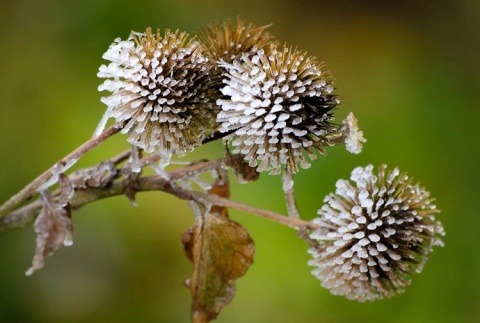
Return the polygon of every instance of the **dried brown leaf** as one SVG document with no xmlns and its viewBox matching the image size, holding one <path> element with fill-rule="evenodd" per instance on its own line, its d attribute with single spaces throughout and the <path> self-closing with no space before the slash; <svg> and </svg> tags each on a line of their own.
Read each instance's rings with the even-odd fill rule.
<svg viewBox="0 0 480 323">
<path fill-rule="evenodd" d="M 230 198 L 230 188 L 226 171 L 220 169 L 219 174 L 219 178 L 214 182 L 212 186 L 207 192 L 207 193 L 216 195 L 225 198 Z M 229 218 L 228 217 L 228 208 L 223 207 L 215 205 L 212 205 L 210 209 L 210 213 Z"/>
<path fill-rule="evenodd" d="M 254 243 L 248 233 L 243 226 L 227 217 L 205 211 L 203 218 L 197 219 L 193 227 L 183 235 L 182 242 L 188 257 L 194 264 L 194 271 L 192 277 L 186 282 L 192 293 L 192 318 L 194 322 L 208 322 L 217 317 L 220 312 L 233 298 L 235 294 L 235 284 L 237 279 L 246 273 L 249 266 L 253 263 Z"/>
<path fill-rule="evenodd" d="M 127 176 L 124 182 L 125 182 L 125 195 L 129 200 L 133 207 L 137 205 L 136 200 L 136 194 L 137 192 L 135 188 L 137 186 L 137 182 L 141 175 L 141 172 L 138 173 L 130 172 Z"/>
<path fill-rule="evenodd" d="M 254 243 L 248 233 L 243 226 L 228 218 L 228 209 L 217 205 L 206 205 L 196 202 L 192 202 L 192 208 L 195 214 L 195 224 L 182 236 L 182 242 L 187 256 L 194 265 L 193 275 L 186 283 L 192 293 L 192 319 L 194 323 L 208 322 L 217 317 L 220 312 L 234 298 L 236 280 L 245 274 L 249 267 L 253 263 Z M 217 195 L 224 198 L 230 198 L 230 191 L 227 171 L 221 167 L 218 171 L 218 176 L 207 193 Z"/>
<path fill-rule="evenodd" d="M 114 163 L 110 160 L 106 160 L 93 167 L 76 171 L 71 174 L 70 179 L 74 184 L 78 188 L 85 189 L 90 187 L 95 188 L 104 188 L 109 186 L 118 175 L 118 171 Z"/>
<path fill-rule="evenodd" d="M 192 293 L 192 321 L 197 322 L 208 322 L 217 317 L 220 312 L 233 298 L 235 294 L 235 284 L 237 279 L 245 274 L 249 267 L 253 263 L 254 243 L 245 228 L 240 224 L 228 218 L 228 209 L 214 204 L 208 208 L 196 202 L 193 208 L 196 212 L 195 223 L 182 237 L 182 242 L 187 256 L 194 264 L 194 271 L 192 277 L 186 282 Z M 219 171 L 219 177 L 213 184 L 208 193 L 217 195 L 226 198 L 230 197 L 228 178 L 226 172 Z"/>
<path fill-rule="evenodd" d="M 58 206 L 61 207 L 66 207 L 70 200 L 73 196 L 75 192 L 74 187 L 72 183 L 68 177 L 64 174 L 60 174 L 59 176 L 60 196 L 58 200 Z"/>
<path fill-rule="evenodd" d="M 99 187 L 101 188 L 110 185 L 113 180 L 116 176 L 118 171 L 117 170 L 114 163 L 108 160 L 103 161 L 89 172 L 85 177 L 85 185 L 89 187 Z"/>
<path fill-rule="evenodd" d="M 61 174 L 59 180 L 61 190 L 61 194 L 58 202 L 55 202 L 51 193 L 46 190 L 41 191 L 41 198 L 43 203 L 43 207 L 34 224 L 34 229 L 37 234 L 36 243 L 36 248 L 31 267 L 27 270 L 26 275 L 31 275 L 36 271 L 40 269 L 44 266 L 45 258 L 49 256 L 64 245 L 68 246 L 72 245 L 73 229 L 69 199 L 73 196 L 74 190 L 67 176 Z"/>
<path fill-rule="evenodd" d="M 246 182 L 255 181 L 259 179 L 260 173 L 256 169 L 256 168 L 251 166 L 244 160 L 245 156 L 240 154 L 231 154 L 227 147 L 225 158 L 225 164 L 233 170 L 236 177 L 239 182 Z"/>
</svg>

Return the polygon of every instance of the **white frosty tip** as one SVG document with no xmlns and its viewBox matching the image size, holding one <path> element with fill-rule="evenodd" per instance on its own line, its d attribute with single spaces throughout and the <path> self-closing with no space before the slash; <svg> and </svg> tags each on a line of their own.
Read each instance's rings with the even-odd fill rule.
<svg viewBox="0 0 480 323">
<path fill-rule="evenodd" d="M 73 241 L 73 235 L 71 233 L 67 233 L 64 239 L 63 244 L 65 246 L 72 246 L 74 242 Z"/>
<path fill-rule="evenodd" d="M 350 112 L 346 119 L 343 122 L 343 128 L 346 133 L 345 143 L 347 151 L 351 153 L 358 154 L 361 152 L 363 146 L 361 142 L 366 142 L 366 140 L 363 136 L 363 131 L 360 131 L 358 125 L 358 121 L 352 112 Z"/>
</svg>

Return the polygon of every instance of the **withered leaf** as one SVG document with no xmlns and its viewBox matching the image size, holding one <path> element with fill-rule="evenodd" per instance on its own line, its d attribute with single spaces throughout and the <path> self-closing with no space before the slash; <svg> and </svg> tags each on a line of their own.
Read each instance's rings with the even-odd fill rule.
<svg viewBox="0 0 480 323">
<path fill-rule="evenodd" d="M 194 271 L 192 277 L 186 282 L 192 293 L 192 318 L 194 322 L 208 322 L 217 317 L 221 310 L 231 301 L 235 294 L 235 284 L 237 279 L 246 273 L 253 261 L 254 243 L 248 233 L 243 226 L 227 217 L 205 211 L 203 218 L 197 219 L 193 227 L 183 235 L 182 242 L 188 257 L 194 264 Z"/>
<path fill-rule="evenodd" d="M 225 198 L 230 198 L 230 188 L 228 180 L 228 176 L 225 170 L 219 170 L 219 178 L 214 182 L 212 186 L 207 192 L 207 193 L 216 195 Z M 228 208 L 223 207 L 215 205 L 211 205 L 210 212 L 219 216 L 228 217 Z M 201 207 L 202 211 L 205 207 Z"/>
<path fill-rule="evenodd" d="M 93 168 L 89 170 L 89 172 L 85 178 L 85 186 L 92 187 L 105 187 L 110 184 L 117 174 L 117 170 L 114 163 L 108 160 L 100 162 L 100 164 Z"/>
<path fill-rule="evenodd" d="M 66 207 L 70 200 L 73 196 L 75 192 L 74 187 L 72 183 L 68 177 L 64 174 L 60 174 L 59 176 L 60 196 L 58 200 L 58 206 L 61 207 Z"/>
<path fill-rule="evenodd" d="M 91 187 L 94 188 L 104 188 L 109 186 L 118 175 L 118 171 L 114 163 L 110 160 L 106 160 L 93 167 L 76 171 L 71 174 L 70 179 L 71 181 L 77 188 L 84 189 Z"/>
<path fill-rule="evenodd" d="M 243 183 L 244 182 L 254 181 L 258 180 L 260 175 L 256 168 L 251 166 L 244 160 L 245 156 L 241 154 L 231 154 L 227 147 L 227 150 L 225 156 L 225 162 L 226 166 L 230 167 L 234 172 L 238 181 Z"/>
<path fill-rule="evenodd" d="M 245 274 L 249 267 L 253 263 L 254 243 L 245 228 L 228 217 L 228 208 L 216 205 L 209 205 L 209 207 L 194 201 L 191 206 L 195 213 L 195 224 L 182 236 L 182 242 L 187 256 L 194 264 L 193 275 L 186 283 L 192 293 L 192 319 L 194 323 L 207 322 L 216 318 L 220 312 L 233 298 L 235 294 L 235 284 L 237 279 Z M 219 168 L 217 177 L 208 193 L 225 198 L 230 198 L 230 192 L 227 171 Z"/>
<path fill-rule="evenodd" d="M 136 173 L 132 172 L 130 172 L 127 176 L 125 180 L 125 195 L 129 200 L 133 207 L 137 205 L 136 200 L 136 195 L 137 191 L 135 189 L 136 184 L 141 175 L 141 172 Z"/>
<path fill-rule="evenodd" d="M 26 275 L 31 275 L 36 271 L 40 269 L 44 266 L 45 258 L 52 254 L 63 245 L 67 246 L 72 245 L 73 229 L 71 218 L 71 212 L 69 200 L 73 195 L 74 190 L 67 176 L 61 174 L 59 180 L 61 191 L 61 195 L 56 203 L 51 193 L 46 190 L 40 191 L 43 204 L 42 210 L 36 219 L 34 225 L 35 232 L 37 233 L 35 254 L 32 262 L 32 266 L 27 270 Z"/>
</svg>

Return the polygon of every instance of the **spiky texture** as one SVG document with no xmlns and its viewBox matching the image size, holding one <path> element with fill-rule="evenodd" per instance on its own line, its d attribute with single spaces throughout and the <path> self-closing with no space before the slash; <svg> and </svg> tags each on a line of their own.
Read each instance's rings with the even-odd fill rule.
<svg viewBox="0 0 480 323">
<path fill-rule="evenodd" d="M 243 154 L 248 162 L 259 171 L 269 171 L 273 174 L 279 174 L 283 164 L 292 173 L 298 172 L 299 166 L 306 168 L 310 166 L 303 153 L 307 153 L 311 160 L 316 158 L 315 152 L 325 154 L 324 146 L 332 144 L 329 136 L 338 134 L 338 129 L 332 122 L 334 118 L 332 111 L 339 103 L 338 97 L 333 94 L 333 83 L 329 74 L 321 71 L 323 65 L 318 63 L 315 57 L 307 57 L 305 53 L 283 46 L 277 49 L 276 45 L 272 44 L 268 51 L 260 50 L 253 56 L 245 55 L 239 60 L 234 60 L 232 64 L 223 64 L 227 71 L 223 82 L 227 85 L 221 89 L 225 97 L 217 101 L 223 110 L 217 115 L 217 121 L 221 126 L 220 131 L 227 134 L 235 148 L 234 152 Z"/>
<path fill-rule="evenodd" d="M 316 267 L 312 272 L 332 293 L 360 301 L 379 299 L 401 293 L 410 282 L 409 278 L 411 274 L 420 273 L 434 245 L 443 245 L 439 237 L 445 234 L 441 223 L 435 220 L 434 214 L 439 212 L 426 190 L 396 168 L 387 173 L 385 164 L 379 170 L 378 175 L 373 174 L 373 165 L 355 168 L 351 175 L 352 182 L 345 180 L 338 180 L 336 192 L 328 195 L 325 199 L 325 204 L 318 212 L 321 217 L 314 219 L 313 223 L 320 227 L 310 234 L 308 239 L 311 245 L 309 252 L 313 257 L 309 264 Z"/>
<path fill-rule="evenodd" d="M 238 18 L 235 24 L 229 20 L 224 20 L 223 24 L 212 24 L 207 27 L 202 28 L 199 33 L 199 40 L 206 53 L 212 58 L 212 62 L 222 62 L 220 61 L 230 62 L 235 59 L 239 59 L 243 54 L 252 55 L 259 49 L 267 48 L 269 44 L 274 41 L 274 37 L 266 31 L 269 25 L 258 27 L 250 23 L 248 24 L 244 21 Z"/>
<path fill-rule="evenodd" d="M 163 36 L 158 29 L 154 34 L 149 27 L 145 34 L 133 33 L 125 42 L 117 38 L 102 58 L 112 62 L 107 66 L 102 65 L 98 74 L 100 78 L 107 78 L 98 90 L 113 92 L 110 96 L 101 99 L 108 107 L 103 123 L 109 118 L 114 118 L 117 125 L 123 125 L 122 132 L 130 135 L 128 142 L 148 152 L 158 150 L 168 154 L 182 154 L 195 148 L 211 130 L 218 109 L 215 103 L 217 95 L 210 83 L 208 66 L 198 43 L 189 38 L 185 32 L 165 30 Z"/>
</svg>

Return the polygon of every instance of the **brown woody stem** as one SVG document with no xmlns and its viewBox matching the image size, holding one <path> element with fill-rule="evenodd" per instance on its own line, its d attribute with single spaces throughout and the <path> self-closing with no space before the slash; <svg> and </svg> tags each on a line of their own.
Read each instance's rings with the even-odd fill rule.
<svg viewBox="0 0 480 323">
<path fill-rule="evenodd" d="M 0 220 L 7 216 L 7 215 L 19 205 L 32 197 L 37 191 L 39 187 L 50 179 L 54 174 L 54 169 L 73 163 L 85 154 L 85 153 L 94 148 L 111 136 L 118 132 L 122 127 L 111 126 L 103 132 L 100 135 L 89 140 L 70 153 L 49 169 L 43 173 L 25 187 L 19 192 L 13 196 L 0 207 Z"/>
<path fill-rule="evenodd" d="M 206 171 L 217 169 L 223 165 L 223 159 L 219 159 L 211 161 L 202 162 L 187 166 L 180 169 L 169 172 L 168 179 L 158 175 L 154 176 L 143 177 L 133 182 L 126 178 L 117 178 L 108 186 L 99 188 L 95 187 L 77 188 L 74 195 L 70 200 L 70 204 L 73 210 L 78 209 L 83 206 L 101 199 L 125 194 L 128 189 L 132 189 L 137 192 L 146 191 L 153 191 L 157 190 L 166 192 L 184 200 L 195 201 L 205 204 L 222 206 L 235 209 L 266 218 L 272 221 L 280 223 L 296 229 L 312 229 L 316 226 L 310 222 L 302 220 L 299 218 L 288 217 L 283 215 L 250 206 L 225 198 L 215 195 L 178 187 L 175 182 L 183 178 Z M 0 220 L 0 232 L 7 231 L 22 226 L 27 223 L 32 222 L 40 211 L 43 203 L 39 200 L 37 200 L 12 212 Z"/>
</svg>

